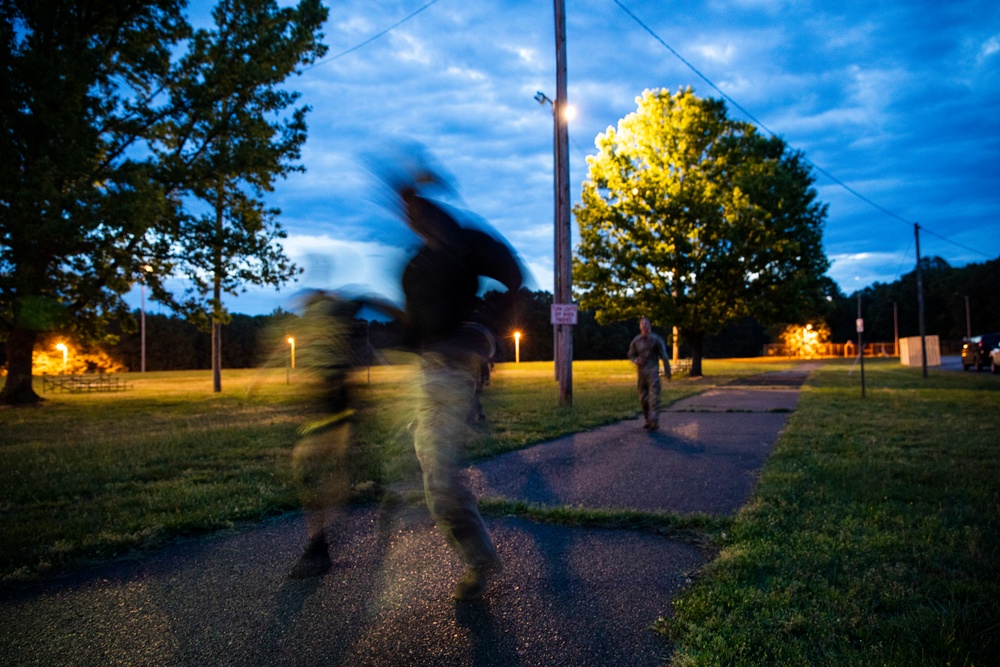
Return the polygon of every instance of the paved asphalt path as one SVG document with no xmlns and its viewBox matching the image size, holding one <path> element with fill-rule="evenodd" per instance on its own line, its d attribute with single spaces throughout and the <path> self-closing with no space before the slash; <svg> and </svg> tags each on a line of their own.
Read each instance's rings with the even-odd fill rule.
<svg viewBox="0 0 1000 667">
<path fill-rule="evenodd" d="M 345 512 L 330 533 L 335 567 L 324 577 L 299 582 L 285 578 L 305 542 L 302 515 L 284 517 L 243 532 L 177 543 L 153 555 L 91 569 L 31 590 L 0 595 L 0 665 L 367 665 L 379 667 L 662 666 L 669 657 L 669 647 L 649 626 L 668 612 L 672 598 L 711 555 L 691 544 L 645 533 L 543 525 L 512 517 L 487 519 L 505 568 L 480 603 L 454 603 L 449 592 L 463 570 L 423 510 L 410 507 L 388 516 L 368 506 Z M 634 420 L 563 438 L 489 460 L 469 470 L 478 494 L 543 503 L 730 515 L 749 499 L 758 473 L 798 399 L 798 388 L 810 368 L 793 372 L 769 374 L 738 386 L 714 389 L 676 403 L 661 415 L 661 432 L 649 434 Z"/>
</svg>

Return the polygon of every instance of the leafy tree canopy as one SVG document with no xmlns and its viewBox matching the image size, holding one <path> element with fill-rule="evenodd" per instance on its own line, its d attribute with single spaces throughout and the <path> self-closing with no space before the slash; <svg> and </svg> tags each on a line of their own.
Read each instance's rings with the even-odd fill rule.
<svg viewBox="0 0 1000 667">
<path fill-rule="evenodd" d="M 281 86 L 299 65 L 309 63 L 326 52 L 317 33 L 328 13 L 317 0 L 304 0 L 296 7 L 279 8 L 273 0 L 222 0 L 213 13 L 214 27 L 196 31 L 180 64 L 172 89 L 178 113 L 164 125 L 162 141 L 156 146 L 161 161 L 174 174 L 183 194 L 202 204 L 177 219 L 177 225 L 159 234 L 165 253 L 193 285 L 174 307 L 201 324 L 226 319 L 219 301 L 220 292 L 238 294 L 249 284 L 278 286 L 299 272 L 284 254 L 279 241 L 286 236 L 276 217 L 280 211 L 267 207 L 263 199 L 277 178 L 304 169 L 295 163 L 306 138 L 305 107 L 296 108 L 286 117 L 281 116 L 300 96 Z"/>
<path fill-rule="evenodd" d="M 792 321 L 822 312 L 834 283 L 824 276 L 829 264 L 821 245 L 826 206 L 817 201 L 810 170 L 799 152 L 790 151 L 780 138 L 763 137 L 752 125 L 729 119 L 723 101 L 698 98 L 687 88 L 672 94 L 664 90 L 647 90 L 637 99 L 638 109 L 596 138 L 597 155 L 588 156 L 589 172 L 575 213 L 581 236 L 574 266 L 574 281 L 582 307 L 595 309 L 600 323 L 648 315 L 659 326 L 677 326 L 694 351 L 692 374 L 701 375 L 701 344 L 706 335 L 718 332 L 728 320 L 750 316 L 765 323 Z"/>
<path fill-rule="evenodd" d="M 33 349 L 40 333 L 58 328 L 85 336 L 100 333 L 110 317 L 131 318 L 122 297 L 141 279 L 157 300 L 174 305 L 162 283 L 186 260 L 183 221 L 197 217 L 187 210 L 206 182 L 208 169 L 221 164 L 197 159 L 242 124 L 254 125 L 245 133 L 261 137 L 265 132 L 253 119 L 269 115 L 272 123 L 287 94 L 267 87 L 317 52 L 315 31 L 326 15 L 318 0 L 301 0 L 299 8 L 278 10 L 276 2 L 264 0 L 222 0 L 224 9 L 244 30 L 261 29 L 257 49 L 243 48 L 215 72 L 204 62 L 218 56 L 206 31 L 194 33 L 183 14 L 184 0 L 88 0 L 6 0 L 0 4 L 0 340 L 4 338 L 9 370 L 0 401 L 13 404 L 38 401 L 31 382 Z M 240 279 L 268 281 L 289 275 L 287 260 L 267 244 L 278 235 L 262 221 L 263 215 L 230 240 L 232 254 L 247 252 L 260 260 L 240 263 L 234 272 Z M 240 153 L 244 144 L 233 138 L 228 156 L 236 155 L 226 172 L 263 191 L 269 186 L 268 163 Z M 298 146 L 304 134 L 301 109 L 281 129 L 279 144 Z M 226 107 L 228 113 L 212 115 L 235 90 L 239 103 Z M 258 202 L 234 201 L 233 208 L 262 210 Z M 263 81 L 267 94 L 259 95 L 258 81 Z M 270 172 L 283 174 L 287 164 Z M 184 45 L 192 55 L 183 59 Z"/>
<path fill-rule="evenodd" d="M 179 113 L 165 125 L 162 141 L 157 147 L 162 161 L 182 185 L 184 194 L 200 204 L 198 211 L 177 217 L 177 225 L 159 234 L 160 248 L 192 285 L 176 307 L 202 326 L 211 325 L 213 333 L 213 390 L 221 391 L 221 326 L 231 320 L 222 303 L 222 293 L 236 294 L 245 290 L 248 284 L 279 286 L 301 272 L 286 256 L 280 242 L 286 235 L 277 219 L 280 210 L 267 207 L 262 197 L 273 189 L 273 180 L 303 168 L 295 163 L 306 138 L 305 107 L 294 109 L 288 117 L 281 116 L 300 96 L 281 86 L 300 64 L 308 64 L 325 52 L 318 32 L 328 13 L 318 0 L 302 0 L 295 8 L 279 8 L 274 0 L 221 0 L 213 12 L 214 28 L 196 31 L 171 90 Z"/>
</svg>

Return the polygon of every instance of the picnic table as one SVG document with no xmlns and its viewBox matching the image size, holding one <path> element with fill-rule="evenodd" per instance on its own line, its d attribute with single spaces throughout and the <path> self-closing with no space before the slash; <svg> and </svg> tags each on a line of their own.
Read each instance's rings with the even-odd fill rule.
<svg viewBox="0 0 1000 667">
<path fill-rule="evenodd" d="M 69 375 L 42 375 L 42 391 L 78 393 L 88 392 L 110 392 L 125 391 L 133 388 L 134 384 L 126 381 L 118 376 L 101 373 L 95 374 Z"/>
<path fill-rule="evenodd" d="M 688 358 L 684 359 L 679 359 L 675 361 L 670 361 L 671 375 L 679 374 L 689 374 L 692 366 L 692 359 Z"/>
</svg>

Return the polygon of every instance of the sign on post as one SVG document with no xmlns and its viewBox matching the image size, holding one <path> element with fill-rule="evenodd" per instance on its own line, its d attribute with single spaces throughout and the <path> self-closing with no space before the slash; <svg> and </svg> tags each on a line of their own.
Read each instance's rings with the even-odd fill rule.
<svg viewBox="0 0 1000 667">
<path fill-rule="evenodd" d="M 576 304 L 552 304 L 550 312 L 550 323 L 554 325 L 576 325 L 578 317 L 578 308 Z"/>
</svg>

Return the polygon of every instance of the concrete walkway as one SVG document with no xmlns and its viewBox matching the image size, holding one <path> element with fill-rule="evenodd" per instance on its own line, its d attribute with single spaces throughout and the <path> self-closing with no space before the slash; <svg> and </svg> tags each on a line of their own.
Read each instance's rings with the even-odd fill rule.
<svg viewBox="0 0 1000 667">
<path fill-rule="evenodd" d="M 388 519 L 369 507 L 347 511 L 330 537 L 337 564 L 325 577 L 297 582 L 285 577 L 303 545 L 305 529 L 300 515 L 285 517 L 245 532 L 179 543 L 146 558 L 96 568 L 34 590 L 3 594 L 0 600 L 0 663 L 7 665 L 199 665 L 544 666 L 661 666 L 669 657 L 669 646 L 649 628 L 709 555 L 693 545 L 643 533 L 543 525 L 511 517 L 487 520 L 506 568 L 481 602 L 456 604 L 448 595 L 462 569 L 423 510 L 409 509 Z M 567 437 L 492 459 L 470 470 L 474 488 L 481 495 L 546 504 L 731 515 L 748 500 L 760 469 L 798 399 L 798 389 L 811 367 L 772 374 L 682 400 L 661 415 L 661 432 L 649 434 L 638 419 Z"/>
</svg>

